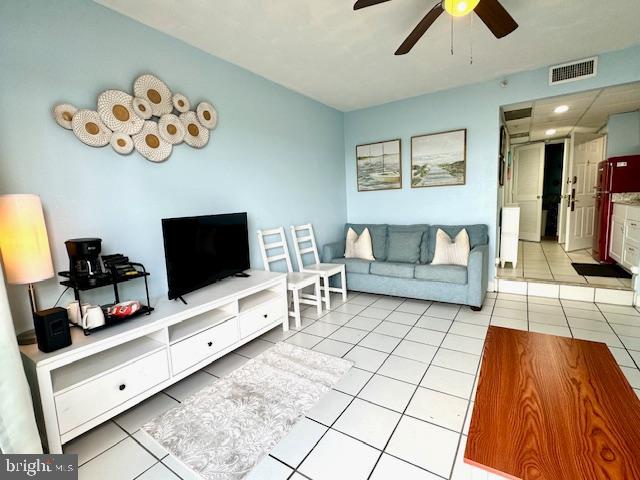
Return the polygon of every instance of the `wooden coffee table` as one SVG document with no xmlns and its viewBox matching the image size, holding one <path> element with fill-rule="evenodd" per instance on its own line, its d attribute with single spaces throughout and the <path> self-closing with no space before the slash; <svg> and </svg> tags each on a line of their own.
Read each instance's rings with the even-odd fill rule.
<svg viewBox="0 0 640 480">
<path fill-rule="evenodd" d="M 640 479 L 640 402 L 605 344 L 490 326 L 486 339 L 478 387 L 464 458 L 466 463 L 508 478 L 528 480 Z"/>
</svg>

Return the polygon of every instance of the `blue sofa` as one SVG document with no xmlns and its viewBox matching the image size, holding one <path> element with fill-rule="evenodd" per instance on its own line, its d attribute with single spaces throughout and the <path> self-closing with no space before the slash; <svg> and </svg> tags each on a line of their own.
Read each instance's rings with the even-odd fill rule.
<svg viewBox="0 0 640 480">
<path fill-rule="evenodd" d="M 458 226 L 426 225 L 346 224 L 342 240 L 324 246 L 322 252 L 323 262 L 343 263 L 346 267 L 348 289 L 357 291 L 469 305 L 474 309 L 480 309 L 486 296 L 488 277 L 488 225 L 462 225 Z M 439 228 L 445 231 L 453 238 L 462 228 L 466 229 L 470 239 L 471 250 L 467 267 L 452 265 L 430 265 L 434 255 L 436 234 Z M 366 227 L 370 230 L 375 261 L 344 258 L 346 232 L 352 227 L 359 235 Z"/>
</svg>

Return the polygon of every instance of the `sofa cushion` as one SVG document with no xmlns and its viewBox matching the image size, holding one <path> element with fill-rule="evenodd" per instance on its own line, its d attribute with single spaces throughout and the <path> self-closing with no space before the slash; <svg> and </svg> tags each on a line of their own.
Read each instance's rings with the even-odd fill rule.
<svg viewBox="0 0 640 480">
<path fill-rule="evenodd" d="M 349 228 L 352 228 L 359 235 L 361 235 L 365 228 L 368 228 L 372 239 L 373 253 L 376 260 L 383 261 L 386 259 L 387 228 L 387 224 L 373 224 L 369 225 L 365 224 L 352 224 L 346 223 L 344 231 L 345 239 Z"/>
<path fill-rule="evenodd" d="M 417 265 L 415 268 L 415 278 L 417 279 L 444 283 L 461 284 L 467 284 L 467 267 L 455 265 Z"/>
<path fill-rule="evenodd" d="M 428 250 L 427 246 L 428 240 L 428 235 L 429 225 L 425 224 L 415 224 L 411 225 L 388 225 L 387 253 L 388 253 L 389 243 L 389 236 L 394 232 L 422 232 L 422 240 L 420 246 L 420 254 L 419 263 L 425 263 L 428 255 Z M 388 261 L 388 254 L 387 259 Z"/>
<path fill-rule="evenodd" d="M 376 275 L 410 279 L 414 278 L 414 271 L 415 265 L 407 263 L 383 262 L 372 262 L 370 268 L 370 273 Z"/>
<path fill-rule="evenodd" d="M 423 232 L 419 231 L 400 231 L 389 229 L 387 245 L 387 261 L 391 262 L 416 263 L 420 260 L 420 249 L 422 241 Z"/>
<path fill-rule="evenodd" d="M 347 273 L 369 274 L 370 270 L 371 261 L 361 259 L 353 258 L 346 258 L 340 257 L 329 260 L 329 263 L 338 263 L 345 264 L 345 269 Z"/>
<path fill-rule="evenodd" d="M 488 225 L 480 224 L 474 225 L 459 225 L 455 226 L 451 225 L 430 225 L 428 233 L 428 252 L 427 263 L 432 262 L 434 256 L 436 241 L 436 236 L 438 229 L 442 229 L 444 231 L 453 239 L 464 227 L 466 229 L 469 236 L 471 250 L 478 245 L 483 245 L 488 243 Z"/>
</svg>

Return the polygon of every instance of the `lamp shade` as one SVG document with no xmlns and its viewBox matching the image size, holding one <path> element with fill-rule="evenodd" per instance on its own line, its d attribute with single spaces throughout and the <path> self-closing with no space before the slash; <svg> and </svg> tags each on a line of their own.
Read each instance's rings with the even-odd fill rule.
<svg viewBox="0 0 640 480">
<path fill-rule="evenodd" d="M 27 194 L 0 195 L 0 252 L 2 256 L 7 282 L 14 284 L 25 284 L 38 282 L 53 277 L 54 273 L 40 196 Z"/>
</svg>

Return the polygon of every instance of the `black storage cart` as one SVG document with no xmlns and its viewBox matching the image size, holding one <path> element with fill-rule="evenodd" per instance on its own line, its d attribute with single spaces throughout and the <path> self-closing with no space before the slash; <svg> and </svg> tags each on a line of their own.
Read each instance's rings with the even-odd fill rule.
<svg viewBox="0 0 640 480">
<path fill-rule="evenodd" d="M 91 329 L 85 329 L 80 325 L 72 324 L 83 329 L 85 335 L 89 335 L 91 332 L 124 322 L 141 315 L 148 315 L 154 310 L 150 305 L 149 291 L 147 278 L 150 274 L 146 270 L 143 264 L 134 262 L 128 263 L 136 269 L 135 273 L 127 275 L 119 275 L 114 268 L 109 272 L 98 275 L 90 281 L 83 280 L 81 283 L 67 271 L 58 272 L 60 276 L 67 279 L 60 282 L 61 285 L 73 289 L 75 298 L 81 308 L 81 292 L 109 286 L 113 286 L 115 300 L 114 304 L 120 303 L 119 284 L 142 278 L 144 280 L 146 299 L 146 304 L 142 305 L 140 310 L 125 318 L 110 316 L 105 310 L 105 325 Z"/>
</svg>

